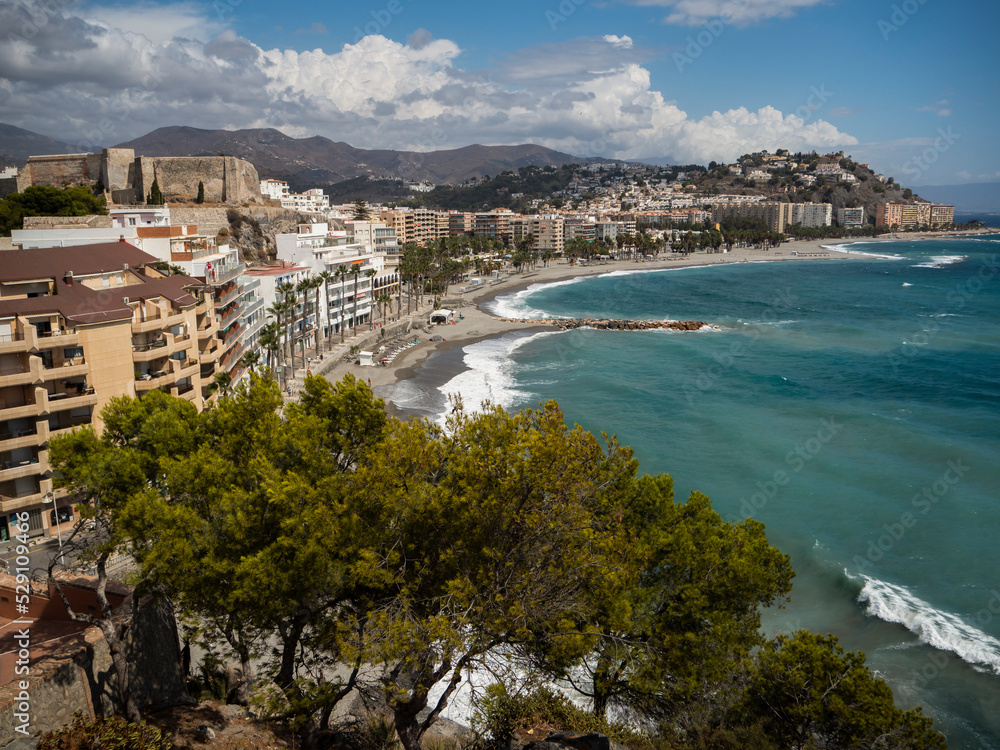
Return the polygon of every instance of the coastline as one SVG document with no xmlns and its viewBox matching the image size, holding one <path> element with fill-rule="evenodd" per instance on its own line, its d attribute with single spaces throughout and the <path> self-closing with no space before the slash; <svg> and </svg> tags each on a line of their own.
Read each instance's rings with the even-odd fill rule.
<svg viewBox="0 0 1000 750">
<path fill-rule="evenodd" d="M 417 334 L 421 344 L 403 352 L 387 367 L 363 367 L 356 364 L 340 363 L 322 374 L 334 383 L 348 373 L 370 384 L 376 396 L 384 399 L 386 412 L 400 418 L 422 417 L 426 415 L 396 405 L 391 399 L 398 384 L 415 379 L 432 355 L 440 355 L 516 331 L 530 333 L 552 329 L 537 324 L 502 320 L 485 311 L 482 307 L 499 296 L 517 292 L 536 284 L 546 284 L 614 273 L 644 273 L 669 269 L 766 262 L 833 261 L 850 262 L 889 257 L 877 254 L 834 250 L 835 246 L 931 239 L 962 239 L 962 234 L 950 232 L 914 234 L 866 239 L 834 239 L 785 242 L 776 251 L 741 248 L 725 254 L 700 252 L 685 256 L 669 254 L 655 261 L 611 261 L 582 266 L 570 266 L 567 261 L 554 262 L 548 267 L 513 275 L 494 285 L 463 292 L 466 284 L 452 285 L 445 296 L 448 305 L 462 318 L 452 324 L 434 327 L 429 333 Z M 426 379 L 425 385 L 443 386 L 454 373 L 442 371 L 439 376 Z M 430 335 L 441 335 L 442 341 L 428 341 Z"/>
</svg>

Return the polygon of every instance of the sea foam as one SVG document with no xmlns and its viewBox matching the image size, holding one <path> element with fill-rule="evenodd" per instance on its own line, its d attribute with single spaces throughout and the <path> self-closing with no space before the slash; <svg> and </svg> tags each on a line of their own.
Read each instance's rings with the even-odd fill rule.
<svg viewBox="0 0 1000 750">
<path fill-rule="evenodd" d="M 954 653 L 970 664 L 984 667 L 1000 676 L 1000 641 L 975 627 L 968 624 L 955 614 L 939 610 L 915 595 L 905 587 L 862 575 L 864 586 L 858 597 L 858 601 L 867 604 L 866 614 L 893 623 L 901 624 L 917 636 L 923 642 L 936 648 Z"/>
<path fill-rule="evenodd" d="M 520 333 L 508 334 L 499 338 L 489 339 L 470 345 L 464 349 L 463 362 L 468 369 L 460 373 L 438 388 L 445 397 L 458 396 L 467 410 L 477 412 L 486 401 L 508 410 L 529 395 L 516 389 L 516 365 L 511 358 L 512 354 L 523 345 L 543 337 L 561 335 L 564 331 L 543 331 L 527 336 Z M 450 404 L 436 421 L 443 425 L 451 408 Z"/>
<path fill-rule="evenodd" d="M 967 259 L 967 256 L 961 255 L 954 256 L 948 255 L 932 256 L 924 262 L 913 266 L 917 268 L 942 268 L 949 265 L 961 262 Z"/>
</svg>

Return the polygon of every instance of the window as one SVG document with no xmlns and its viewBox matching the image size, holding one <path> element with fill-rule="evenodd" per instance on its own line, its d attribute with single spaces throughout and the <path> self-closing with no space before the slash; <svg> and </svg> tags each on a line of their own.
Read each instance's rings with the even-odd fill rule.
<svg viewBox="0 0 1000 750">
<path fill-rule="evenodd" d="M 128 221 L 130 226 L 135 226 L 137 222 L 136 223 L 136 218 L 132 217 L 130 217 Z"/>
<path fill-rule="evenodd" d="M 70 359 L 83 356 L 83 347 L 70 347 L 63 350 L 63 355 L 64 359 Z"/>
<path fill-rule="evenodd" d="M 58 522 L 57 519 L 57 509 L 50 510 L 50 527 L 73 521 L 72 507 L 58 507 Z"/>
</svg>

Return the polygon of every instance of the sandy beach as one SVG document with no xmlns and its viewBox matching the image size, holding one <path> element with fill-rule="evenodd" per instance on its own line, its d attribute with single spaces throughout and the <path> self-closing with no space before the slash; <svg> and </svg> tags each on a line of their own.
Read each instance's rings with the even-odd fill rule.
<svg viewBox="0 0 1000 750">
<path fill-rule="evenodd" d="M 414 336 L 420 343 L 398 354 L 389 366 L 366 367 L 341 361 L 321 371 L 326 378 L 335 382 L 348 373 L 369 383 L 376 395 L 386 397 L 394 384 L 413 378 L 428 357 L 435 353 L 442 353 L 516 330 L 542 329 L 534 324 L 500 320 L 482 309 L 484 304 L 498 296 L 512 293 L 532 285 L 625 271 L 645 271 L 696 266 L 725 265 L 744 262 L 794 262 L 798 261 L 851 262 L 877 257 L 877 251 L 858 253 L 826 249 L 838 245 L 855 243 L 859 240 L 788 241 L 775 250 L 740 248 L 728 253 L 695 253 L 685 256 L 666 253 L 654 261 L 636 261 L 626 260 L 571 266 L 567 260 L 553 261 L 549 266 L 511 275 L 502 282 L 467 291 L 467 283 L 453 285 L 445 297 L 447 306 L 462 318 L 453 324 L 436 326 L 424 331 L 417 331 Z M 930 233 L 878 238 L 877 242 L 907 241 L 960 236 L 959 233 Z M 419 314 L 413 313 L 414 322 L 425 326 L 430 307 L 425 306 Z M 387 399 L 386 405 L 391 414 L 407 415 L 407 411 L 398 409 Z M 441 384 L 451 378 L 450 374 L 442 373 Z M 441 341 L 429 341 L 431 335 L 441 335 Z"/>
</svg>

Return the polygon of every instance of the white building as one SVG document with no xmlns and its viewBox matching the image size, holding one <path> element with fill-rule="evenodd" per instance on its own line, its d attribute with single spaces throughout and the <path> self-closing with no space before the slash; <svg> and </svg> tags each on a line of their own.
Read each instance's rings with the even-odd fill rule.
<svg viewBox="0 0 1000 750">
<path fill-rule="evenodd" d="M 271 179 L 264 179 L 260 181 L 260 193 L 266 198 L 279 201 L 289 196 L 289 187 L 287 182 L 281 180 Z"/>
<path fill-rule="evenodd" d="M 791 205 L 791 214 L 789 218 L 789 224 L 800 224 L 805 227 L 811 227 L 816 228 L 830 225 L 832 221 L 832 205 L 827 203 L 796 203 Z"/>
<path fill-rule="evenodd" d="M 301 194 L 288 194 L 281 198 L 281 203 L 282 207 L 299 211 L 305 213 L 317 213 L 321 214 L 326 212 L 330 209 L 329 197 L 325 195 L 322 189 L 317 188 L 309 190 Z"/>
</svg>

